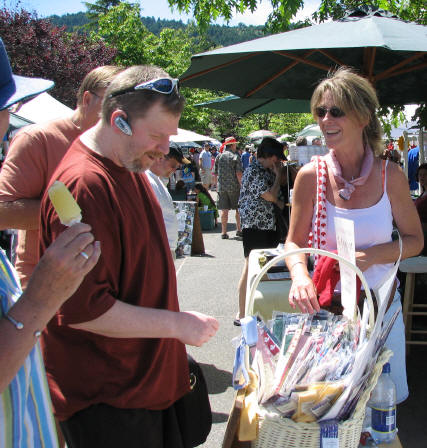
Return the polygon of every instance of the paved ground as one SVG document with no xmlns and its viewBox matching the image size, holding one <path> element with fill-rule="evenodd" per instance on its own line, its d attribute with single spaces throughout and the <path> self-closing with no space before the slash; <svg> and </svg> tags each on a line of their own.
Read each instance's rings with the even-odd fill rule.
<svg viewBox="0 0 427 448">
<path fill-rule="evenodd" d="M 235 237 L 235 225 L 233 220 L 233 224 L 229 224 L 229 240 L 221 240 L 220 235 L 220 227 L 203 235 L 206 254 L 204 257 L 187 257 L 176 261 L 178 284 L 178 291 L 181 309 L 200 311 L 214 316 L 218 319 L 220 326 L 216 336 L 201 348 L 190 347 L 188 351 L 201 365 L 207 379 L 214 422 L 209 438 L 203 446 L 207 448 L 217 448 L 221 445 L 234 394 L 231 384 L 231 374 L 234 357 L 234 350 L 231 344 L 231 339 L 239 334 L 239 330 L 233 326 L 233 319 L 237 311 L 237 285 L 243 265 L 243 255 L 242 242 Z"/>
<path fill-rule="evenodd" d="M 231 324 L 237 311 L 237 286 L 243 264 L 243 251 L 241 241 L 235 238 L 234 214 L 229 227 L 230 240 L 221 240 L 219 227 L 213 231 L 203 232 L 205 248 L 207 257 L 189 257 L 178 259 L 176 263 L 180 303 L 183 310 L 197 310 L 214 316 L 219 320 L 220 328 L 216 336 L 208 343 L 200 348 L 189 348 L 189 352 L 200 362 L 207 379 L 213 413 L 213 428 L 203 448 L 220 448 L 234 394 L 231 384 L 231 377 L 234 355 L 234 350 L 231 345 L 231 339 L 239 333 L 238 329 Z M 427 448 L 427 426 L 426 422 L 427 391 L 426 382 L 427 360 L 427 347 L 413 346 L 408 359 L 408 377 L 411 397 L 403 404 L 398 407 L 398 421 L 399 435 L 404 448 Z"/>
</svg>

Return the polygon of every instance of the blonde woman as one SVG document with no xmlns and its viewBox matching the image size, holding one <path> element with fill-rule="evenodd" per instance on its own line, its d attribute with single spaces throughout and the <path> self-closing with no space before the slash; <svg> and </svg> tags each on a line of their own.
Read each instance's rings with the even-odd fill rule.
<svg viewBox="0 0 427 448">
<path fill-rule="evenodd" d="M 323 133 L 329 152 L 322 160 L 326 169 L 323 191 L 325 209 L 319 215 L 317 204 L 319 193 L 317 186 L 321 178 L 317 177 L 316 161 L 305 165 L 298 173 L 294 187 L 291 221 L 285 250 L 307 247 L 310 233 L 320 219 L 325 232 L 315 232 L 314 245 L 329 250 L 336 250 L 335 216 L 353 220 L 355 225 L 356 264 L 363 271 L 370 288 L 375 287 L 398 258 L 400 253 L 398 241 L 392 241 L 393 222 L 397 228 L 403 241 L 402 258 L 416 256 L 422 248 L 423 235 L 415 207 L 410 197 L 407 179 L 398 165 L 381 160 L 378 156 L 382 152 L 381 127 L 375 112 L 379 105 L 374 88 L 366 79 L 345 68 L 341 68 L 320 83 L 314 92 L 311 101 L 311 110 Z M 320 309 L 316 288 L 308 273 L 304 254 L 288 257 L 287 263 L 292 279 L 289 301 L 292 307 L 297 307 L 303 312 L 312 313 Z M 394 325 L 386 345 L 395 352 L 391 360 L 392 375 L 397 387 L 397 402 L 403 401 L 408 395 L 405 364 L 405 346 L 403 322 L 401 312 Z M 384 320 L 386 320 L 401 307 L 399 295 L 396 291 Z"/>
</svg>

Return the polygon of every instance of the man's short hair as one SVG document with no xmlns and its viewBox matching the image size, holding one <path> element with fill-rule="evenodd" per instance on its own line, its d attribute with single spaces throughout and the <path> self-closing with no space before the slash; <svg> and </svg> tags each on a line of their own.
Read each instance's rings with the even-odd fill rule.
<svg viewBox="0 0 427 448">
<path fill-rule="evenodd" d="M 144 117 L 148 110 L 156 103 L 160 102 L 164 108 L 173 114 L 179 115 L 183 109 L 185 101 L 183 97 L 177 89 L 173 89 L 171 93 L 167 94 L 160 93 L 153 90 L 142 89 L 121 94 L 119 92 L 136 86 L 139 84 L 158 78 L 170 78 L 167 72 L 156 66 L 144 65 L 129 67 L 117 76 L 115 78 L 107 89 L 102 106 L 102 122 L 109 123 L 112 114 L 116 109 L 121 109 L 128 115 L 127 120 L 131 123 L 132 119 Z"/>
<path fill-rule="evenodd" d="M 298 136 L 300 137 L 297 137 L 296 142 L 295 141 L 297 147 L 298 146 L 305 146 L 307 145 L 307 141 L 306 137 L 302 136 Z"/>
<path fill-rule="evenodd" d="M 178 145 L 174 144 L 170 144 L 169 151 L 169 152 L 165 157 L 169 159 L 173 159 L 177 160 L 180 164 L 190 164 L 191 162 L 186 158 L 185 158 L 181 149 Z"/>
<path fill-rule="evenodd" d="M 77 93 L 77 105 L 81 105 L 83 101 L 84 92 L 89 91 L 95 93 L 100 90 L 106 89 L 112 81 L 118 74 L 124 70 L 124 68 L 119 66 L 109 65 L 98 67 L 92 70 L 86 75 L 81 84 Z"/>
</svg>

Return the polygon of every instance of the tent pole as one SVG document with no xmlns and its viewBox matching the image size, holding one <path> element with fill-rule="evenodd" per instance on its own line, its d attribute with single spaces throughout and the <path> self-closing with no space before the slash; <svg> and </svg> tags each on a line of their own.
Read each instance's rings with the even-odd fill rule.
<svg viewBox="0 0 427 448">
<path fill-rule="evenodd" d="M 419 157 L 420 163 L 425 163 L 426 161 L 424 147 L 424 128 L 422 127 L 420 127 L 418 139 L 419 153 Z"/>
<path fill-rule="evenodd" d="M 404 142 L 403 156 L 404 158 L 404 171 L 407 178 L 408 178 L 408 136 L 406 131 L 403 132 Z"/>
</svg>

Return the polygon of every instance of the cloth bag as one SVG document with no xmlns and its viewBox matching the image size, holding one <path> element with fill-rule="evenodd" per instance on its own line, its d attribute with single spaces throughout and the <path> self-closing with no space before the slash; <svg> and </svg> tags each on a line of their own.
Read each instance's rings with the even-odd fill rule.
<svg viewBox="0 0 427 448">
<path fill-rule="evenodd" d="M 185 448 L 195 447 L 204 443 L 209 435 L 212 425 L 212 414 L 209 399 L 207 385 L 202 371 L 199 364 L 191 356 L 187 354 L 188 358 L 190 377 L 190 391 L 175 403 L 176 413 L 180 428 L 184 445 Z"/>
</svg>

